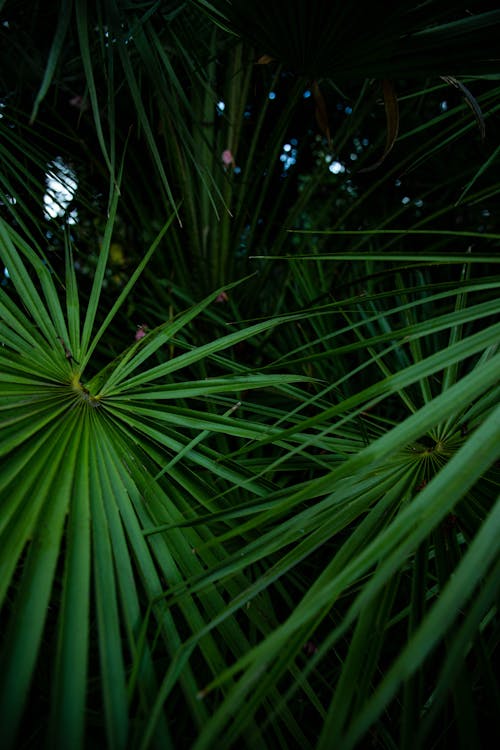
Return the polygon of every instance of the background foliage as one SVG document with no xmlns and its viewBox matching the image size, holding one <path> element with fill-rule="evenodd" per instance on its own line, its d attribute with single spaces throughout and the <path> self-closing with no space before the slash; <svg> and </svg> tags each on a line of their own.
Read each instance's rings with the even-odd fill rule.
<svg viewBox="0 0 500 750">
<path fill-rule="evenodd" d="M 218 748 L 482 748 L 498 733 L 498 626 L 500 505 L 498 499 L 500 451 L 498 273 L 498 11 L 480 3 L 416 2 L 413 6 L 333 3 L 145 2 L 64 0 L 51 4 L 0 1 L 0 407 L 1 747 Z"/>
</svg>

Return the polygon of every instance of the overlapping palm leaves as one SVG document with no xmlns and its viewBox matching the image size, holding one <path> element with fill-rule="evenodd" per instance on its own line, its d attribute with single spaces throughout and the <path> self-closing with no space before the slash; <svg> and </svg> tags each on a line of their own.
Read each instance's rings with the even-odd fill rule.
<svg viewBox="0 0 500 750">
<path fill-rule="evenodd" d="M 108 746 L 122 747 L 129 736 L 129 702 L 137 699 L 144 709 L 154 697 L 155 679 L 151 664 L 151 644 L 141 631 L 148 605 L 157 611 L 172 655 L 182 640 L 164 604 L 153 605 L 166 585 L 198 573 L 219 559 L 217 550 L 192 554 L 207 538 L 203 531 L 174 532 L 174 548 L 156 538 L 149 546 L 141 528 L 162 521 L 176 522 L 211 506 L 213 482 L 229 483 L 233 492 L 241 480 L 241 499 L 265 493 L 266 484 L 256 481 L 201 442 L 214 430 L 230 437 L 233 423 L 240 438 L 254 438 L 250 420 L 239 426 L 232 417 L 179 408 L 179 399 L 201 399 L 217 392 L 238 392 L 262 386 L 282 386 L 301 377 L 252 375 L 165 384 L 167 376 L 249 336 L 257 335 L 276 323 L 263 323 L 195 350 L 145 370 L 145 363 L 214 299 L 206 300 L 136 343 L 112 366 L 88 380 L 84 374 L 99 340 L 168 227 L 169 221 L 96 332 L 95 328 L 116 206 L 115 198 L 82 328 L 76 277 L 69 246 L 67 252 L 65 301 L 61 304 L 53 274 L 16 233 L 3 223 L 1 231 L 2 258 L 9 275 L 1 300 L 2 480 L 2 603 L 10 623 L 3 646 L 2 745 L 12 745 L 45 636 L 55 664 L 51 676 L 51 741 L 54 747 L 82 743 L 91 623 L 95 616 Z M 224 603 L 220 593 L 203 601 L 204 616 L 194 603 L 188 604 L 188 620 L 200 630 Z M 206 659 L 219 669 L 224 662 L 210 636 Z M 188 667 L 181 678 L 196 707 L 195 680 Z M 232 625 L 224 637 L 235 646 L 246 638 Z M 52 609 L 58 635 L 43 632 Z M 208 715 L 201 704 L 195 712 L 200 722 Z M 186 472 L 181 468 L 180 457 L 192 465 Z M 33 270 L 38 277 L 39 285 L 30 278 Z"/>
<path fill-rule="evenodd" d="M 195 382 L 172 381 L 172 375 L 278 323 L 263 322 L 148 368 L 147 361 L 211 302 L 206 300 L 136 343 L 110 367 L 86 380 L 84 372 L 98 343 L 141 269 L 133 277 L 93 335 L 111 233 L 110 223 L 82 328 L 74 272 L 68 247 L 65 312 L 50 271 L 13 231 L 2 225 L 2 251 L 10 279 L 2 294 L 2 595 L 8 623 L 3 655 L 3 740 L 11 745 L 26 701 L 33 711 L 29 688 L 49 652 L 51 682 L 49 738 L 52 747 L 81 744 L 97 699 L 92 685 L 97 676 L 109 747 L 175 745 L 183 738 L 197 747 L 230 746 L 243 737 L 249 747 L 289 743 L 291 733 L 305 746 L 315 746 L 314 733 L 294 721 L 298 706 L 306 701 L 308 721 L 320 728 L 319 746 L 328 746 L 333 736 L 349 748 L 370 729 L 405 681 L 407 695 L 401 729 L 413 721 L 415 692 L 420 706 L 436 691 L 435 714 L 447 695 L 450 673 L 467 685 L 460 643 L 489 653 L 498 581 L 498 509 L 491 492 L 499 478 L 489 470 L 498 456 L 498 323 L 492 322 L 496 300 L 468 301 L 494 287 L 494 280 L 471 282 L 467 273 L 457 289 L 404 290 L 396 307 L 387 307 L 388 293 L 369 301 L 353 298 L 310 318 L 318 328 L 321 353 L 316 359 L 314 339 L 286 358 L 294 362 L 302 350 L 311 364 L 368 349 L 358 368 L 379 366 L 384 377 L 340 400 L 336 394 L 352 380 L 347 370 L 312 394 L 285 384 L 304 377 L 242 373 Z M 281 388 L 297 407 L 279 412 L 266 401 L 258 408 L 265 421 L 237 421 L 229 394 L 259 386 Z M 394 629 L 408 628 L 408 646 L 394 654 L 393 666 L 377 679 Z M 427 677 L 426 656 L 447 638 L 436 687 Z M 173 727 L 169 703 L 180 700 L 197 729 Z M 419 308 L 457 298 L 456 311 L 419 320 Z M 425 340 L 447 330 L 449 347 L 425 354 Z M 329 338 L 320 332 L 322 319 L 329 316 L 346 320 Z M 308 468 L 297 485 L 290 481 L 296 461 Z M 201 411 L 178 404 L 201 396 L 207 405 Z M 401 401 L 411 415 L 395 420 L 394 401 Z M 322 561 L 316 573 L 304 575 L 316 555 Z M 335 677 L 328 688 L 323 681 L 323 664 Z M 481 671 L 475 689 L 488 690 Z M 387 323 L 402 316 L 408 326 Z M 347 335 L 352 343 L 330 346 Z M 264 725 L 253 714 L 264 709 Z M 422 733 L 432 727 L 432 710 Z M 421 581 L 418 595 L 408 593 Z"/>
<path fill-rule="evenodd" d="M 130 133 L 137 140 L 154 173 L 154 179 L 164 205 L 171 210 L 177 203 L 166 166 L 167 158 L 160 133 L 166 133 L 180 145 L 182 156 L 197 175 L 202 187 L 211 194 L 213 207 L 222 203 L 203 159 L 198 158 L 196 139 L 187 123 L 196 116 L 186 93 L 186 73 L 201 86 L 208 84 L 204 66 L 211 49 L 207 41 L 194 46 L 189 38 L 194 18 L 188 30 L 184 20 L 174 21 L 186 11 L 181 3 L 150 3 L 148 7 L 119 2 L 93 5 L 79 0 L 63 0 L 60 4 L 41 11 L 35 4 L 1 3 L 2 21 L 0 28 L 2 63 L 0 78 L 0 105 L 8 107 L 8 116 L 0 125 L 4 138 L 18 146 L 16 135 L 30 123 L 39 142 L 42 135 L 51 158 L 64 149 L 80 151 L 90 169 L 112 184 L 118 168 L 116 159 Z M 22 199 L 22 177 L 35 181 L 37 154 L 21 151 L 0 153 L 6 169 L 0 182 L 0 197 Z M 205 18 L 198 14 L 198 25 L 205 23 L 204 29 L 210 37 Z M 44 190 L 42 170 L 39 187 L 40 200 Z M 192 43 L 189 52 L 184 48 L 187 42 Z M 203 28 L 197 38 L 203 39 Z M 197 51 L 201 62 L 194 59 Z"/>
<path fill-rule="evenodd" d="M 498 397 L 497 232 L 405 233 L 394 229 L 408 214 L 372 211 L 379 221 L 376 231 L 300 234 L 300 257 L 283 258 L 290 245 L 281 226 L 278 243 L 269 225 L 314 219 L 318 227 L 368 226 L 370 196 L 385 185 L 383 175 L 357 200 L 343 202 L 339 185 L 317 197 L 310 180 L 289 212 L 266 214 L 261 269 L 273 279 L 273 254 L 289 269 L 285 284 L 276 284 L 271 301 L 253 293 L 257 310 L 278 308 L 291 292 L 302 314 L 224 330 L 221 338 L 206 338 L 207 327 L 224 325 L 214 281 L 222 279 L 237 318 L 249 314 L 236 301 L 241 287 L 228 288 L 242 227 L 256 228 L 270 187 L 263 163 L 277 158 L 289 110 L 285 108 L 270 151 L 261 153 L 257 136 L 250 143 L 244 190 L 220 164 L 220 150 L 240 143 L 233 130 L 250 88 L 248 52 L 234 46 L 223 76 L 232 114 L 219 130 L 204 123 L 216 100 L 204 72 L 189 89 L 172 85 L 174 108 L 159 129 L 149 128 L 171 171 L 184 176 L 183 230 L 167 222 L 122 290 L 105 276 L 118 198 L 111 180 L 111 217 L 106 226 L 85 311 L 81 288 L 89 282 L 75 267 L 72 243 L 67 243 L 64 288 L 41 254 L 4 223 L 0 233 L 5 268 L 0 301 L 0 455 L 2 635 L 1 743 L 16 746 L 16 726 L 26 747 L 75 747 L 354 747 L 357 742 L 409 748 L 429 743 L 447 720 L 447 740 L 477 748 L 497 711 L 498 680 L 489 665 L 498 647 Z M 131 50 L 124 52 L 127 33 L 112 18 L 117 39 L 96 38 L 79 2 L 80 41 L 92 37 L 109 73 L 119 61 L 141 122 L 150 115 L 143 90 L 133 89 L 139 67 L 158 81 L 173 56 L 163 54 L 166 30 L 142 10 Z M 157 246 L 161 257 L 134 305 L 162 322 L 107 365 L 108 342 L 115 349 L 112 325 Z M 196 299 L 174 317 L 168 309 L 172 243 L 184 282 L 191 271 L 204 275 L 213 292 L 202 303 L 186 282 L 181 297 Z M 399 172 L 458 137 L 456 119 L 446 132 L 440 129 L 449 113 L 436 118 L 441 134 L 427 141 L 434 122 L 422 122 L 423 143 L 398 166 Z M 96 87 L 93 115 L 108 134 L 102 143 L 115 173 L 113 137 L 127 139 Z M 137 219 L 134 202 L 154 205 L 155 227 L 166 203 L 152 187 L 145 202 L 145 181 L 121 185 L 131 223 Z M 199 165 L 214 173 L 222 201 L 237 211 L 218 219 L 196 176 Z M 456 201 L 476 168 L 467 154 L 458 189 L 452 171 L 427 191 L 431 198 L 449 186 Z M 418 224 L 421 231 L 454 206 L 437 204 Z M 85 58 L 89 90 L 101 70 L 87 50 Z M 467 207 L 498 191 L 495 183 L 467 196 Z M 25 213 L 21 200 L 6 207 L 22 232 Z M 356 129 L 352 118 L 335 134 L 347 145 Z M 2 122 L 18 150 L 26 133 Z M 217 51 L 211 34 L 204 37 L 210 60 Z M 142 213 L 144 236 L 152 237 L 148 212 Z M 495 93 L 484 94 L 494 120 Z M 259 354 L 260 371 L 251 366 L 250 352 Z M 240 360 L 238 344 L 253 343 Z M 31 174 L 25 164 L 16 185 Z M 164 127 L 172 115 L 175 133 Z"/>
<path fill-rule="evenodd" d="M 495 601 L 498 594 L 498 500 L 498 471 L 487 471 L 498 457 L 498 323 L 486 324 L 498 307 L 494 299 L 483 308 L 486 326 L 480 333 L 463 336 L 458 311 L 475 319 L 476 311 L 465 302 L 477 287 L 464 283 L 453 314 L 418 322 L 418 309 L 432 302 L 431 290 L 417 301 L 423 287 L 401 290 L 402 305 L 381 311 L 383 296 L 377 300 L 377 314 L 366 316 L 366 299 L 346 299 L 332 310 L 351 319 L 345 329 L 337 325 L 329 336 L 319 330 L 316 357 L 314 340 L 300 347 L 304 361 L 332 373 L 331 361 L 369 346 L 370 358 L 361 357 L 356 384 L 365 368 L 377 364 L 386 378 L 301 422 L 301 430 L 322 424 L 321 435 L 337 435 L 358 419 L 386 428 L 387 433 L 363 447 L 341 440 L 345 460 L 318 479 L 276 495 L 274 506 L 246 524 L 270 526 L 268 534 L 244 548 L 245 564 L 261 559 L 262 550 L 283 551 L 271 568 L 253 586 L 255 594 L 278 578 L 294 581 L 306 559 L 323 550 L 316 580 L 286 620 L 263 642 L 216 681 L 241 673 L 240 679 L 208 725 L 195 747 L 230 746 L 245 733 L 257 746 L 259 737 L 253 735 L 248 705 L 259 707 L 270 684 L 285 684 L 291 658 L 305 665 L 304 672 L 315 686 L 317 700 L 301 694 L 308 684 L 289 680 L 288 699 L 311 729 L 311 747 L 355 747 L 385 710 L 388 716 L 373 729 L 391 742 L 412 743 L 418 730 L 419 744 L 425 743 L 450 695 L 474 717 L 467 734 L 473 745 L 481 741 L 480 723 L 494 723 L 495 700 L 485 699 L 484 716 L 471 691 L 486 696 L 495 686 L 481 670 L 469 671 L 462 649 L 467 642 L 470 655 L 496 648 Z M 448 331 L 449 346 L 425 357 L 426 342 L 443 325 Z M 396 425 L 390 394 L 401 400 L 411 415 Z M 346 373 L 322 391 L 323 397 L 349 385 L 352 374 Z M 358 331 L 359 342 L 337 347 L 326 344 Z M 454 298 L 457 291 L 435 290 L 435 301 Z M 409 641 L 391 658 L 392 637 Z M 394 321 L 401 315 L 413 322 L 399 330 Z M 234 609 L 250 599 L 252 588 L 233 603 Z M 362 332 L 380 326 L 380 334 L 365 338 Z M 278 721 L 278 708 L 267 715 L 269 723 Z M 466 392 L 475 382 L 483 396 Z M 391 703 L 404 681 L 404 696 Z M 225 574 L 240 568 L 236 554 L 232 565 Z M 479 383 L 481 371 L 486 376 L 485 391 Z M 476 340 L 482 355 L 472 355 Z M 479 283 L 484 291 L 496 281 Z M 302 264 L 297 279 L 307 275 Z M 461 362 L 470 362 L 465 375 Z M 360 320 L 353 324 L 353 308 Z M 431 652 L 437 661 L 426 661 Z"/>
<path fill-rule="evenodd" d="M 496 42 L 500 20 L 499 10 L 485 11 L 483 4 L 432 1 L 412 4 L 359 2 L 355 4 L 317 0 L 307 3 L 298 0 L 267 3 L 261 0 L 250 5 L 243 0 L 193 0 L 197 5 L 206 10 L 221 24 L 252 44 L 260 54 L 278 61 L 297 73 L 312 79 L 329 77 L 339 83 L 346 81 L 359 81 L 366 78 L 420 78 L 432 75 L 466 75 L 498 72 L 499 60 Z"/>
</svg>

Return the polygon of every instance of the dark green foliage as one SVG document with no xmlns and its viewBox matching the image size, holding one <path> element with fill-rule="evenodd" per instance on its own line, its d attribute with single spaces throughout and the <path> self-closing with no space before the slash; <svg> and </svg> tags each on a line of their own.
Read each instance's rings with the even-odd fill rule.
<svg viewBox="0 0 500 750">
<path fill-rule="evenodd" d="M 498 641 L 500 486 L 498 203 L 498 11 L 472 3 L 359 4 L 306 2 L 64 2 L 0 2 L 0 603 L 0 746 L 7 748 L 269 748 L 366 749 L 488 748 L 499 724 Z M 48 213 L 49 174 L 66 184 L 70 195 Z M 264 53 L 275 61 L 255 64 Z"/>
</svg>

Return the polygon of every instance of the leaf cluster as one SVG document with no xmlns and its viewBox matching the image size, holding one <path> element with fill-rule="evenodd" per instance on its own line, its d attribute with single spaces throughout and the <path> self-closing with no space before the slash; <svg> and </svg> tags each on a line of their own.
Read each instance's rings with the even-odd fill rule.
<svg viewBox="0 0 500 750">
<path fill-rule="evenodd" d="M 435 2 L 387 6 L 360 3 L 357 13 L 345 3 L 140 2 L 63 0 L 47 9 L 37 2 L 2 3 L 0 120 L 0 424 L 0 744 L 6 748 L 343 748 L 485 747 L 498 727 L 499 683 L 492 665 L 498 656 L 500 379 L 498 275 L 498 89 L 493 48 L 498 12 Z M 44 214 L 47 175 L 62 176 L 76 184 L 71 202 L 53 219 Z M 372 78 L 392 77 L 383 108 Z M 472 74 L 458 89 L 437 76 Z M 263 53 L 275 62 L 255 65 Z M 320 98 L 311 79 L 321 78 Z"/>
</svg>

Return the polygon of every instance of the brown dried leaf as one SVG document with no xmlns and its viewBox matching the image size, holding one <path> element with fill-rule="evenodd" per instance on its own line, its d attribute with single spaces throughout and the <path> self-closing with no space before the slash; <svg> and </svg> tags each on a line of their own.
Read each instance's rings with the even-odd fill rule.
<svg viewBox="0 0 500 750">
<path fill-rule="evenodd" d="M 274 61 L 274 58 L 266 54 L 264 54 L 257 60 L 256 64 L 261 65 L 265 65 L 270 63 Z"/>
<path fill-rule="evenodd" d="M 458 89 L 464 97 L 466 102 L 472 111 L 476 120 L 480 131 L 481 139 L 485 141 L 485 121 L 480 107 L 477 101 L 471 93 L 468 88 L 455 78 L 451 76 L 441 76 L 441 79 Z"/>
</svg>

